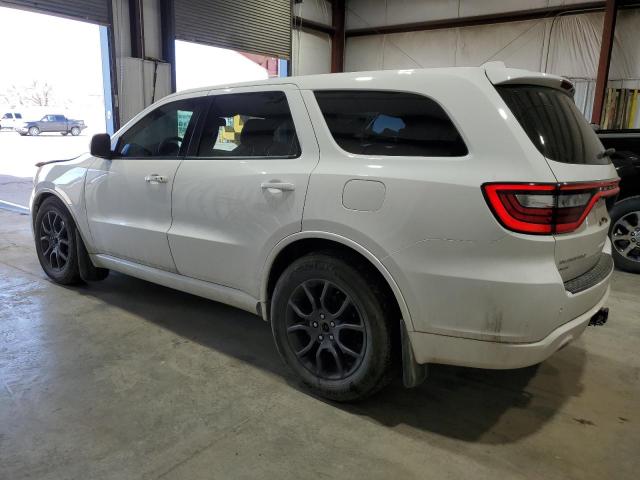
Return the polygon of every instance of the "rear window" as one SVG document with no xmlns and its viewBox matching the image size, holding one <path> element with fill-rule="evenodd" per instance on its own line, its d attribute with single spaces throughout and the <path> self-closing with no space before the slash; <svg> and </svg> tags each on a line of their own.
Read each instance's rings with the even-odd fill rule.
<svg viewBox="0 0 640 480">
<path fill-rule="evenodd" d="M 421 95 L 399 92 L 353 90 L 347 91 L 328 90 L 315 92 L 315 96 L 332 136 L 341 148 L 349 153 L 394 156 L 436 156 L 440 157 L 463 156 L 469 153 L 466 146 L 457 130 L 443 109 L 434 101 Z"/>
<path fill-rule="evenodd" d="M 539 86 L 521 85 L 496 86 L 499 93 L 534 145 L 546 158 L 563 163 L 601 165 L 611 163 L 608 157 L 598 158 L 603 148 L 596 134 L 575 105 L 573 100 L 568 94 L 553 88 Z"/>
</svg>

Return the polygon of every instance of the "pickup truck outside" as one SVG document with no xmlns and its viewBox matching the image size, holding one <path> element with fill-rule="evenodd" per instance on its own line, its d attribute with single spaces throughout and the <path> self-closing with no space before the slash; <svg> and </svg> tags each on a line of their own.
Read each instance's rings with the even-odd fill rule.
<svg viewBox="0 0 640 480">
<path fill-rule="evenodd" d="M 58 132 L 64 135 L 70 134 L 76 136 L 80 134 L 83 129 L 87 128 L 83 120 L 75 120 L 66 118 L 64 115 L 45 115 L 40 120 L 23 122 L 14 128 L 20 135 L 25 135 L 36 136 L 44 132 Z"/>
</svg>

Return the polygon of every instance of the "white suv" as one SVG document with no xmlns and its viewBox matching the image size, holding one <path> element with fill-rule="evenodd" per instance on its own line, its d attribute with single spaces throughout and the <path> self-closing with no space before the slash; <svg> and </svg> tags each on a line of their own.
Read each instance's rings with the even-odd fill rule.
<svg viewBox="0 0 640 480">
<path fill-rule="evenodd" d="M 617 174 L 597 137 L 572 102 L 572 84 L 558 77 L 488 64 L 482 67 L 390 71 L 310 76 L 194 90 L 171 95 L 139 114 L 112 137 L 100 134 L 92 139 L 91 155 L 40 166 L 31 203 L 37 254 L 45 272 L 58 283 L 103 279 L 111 269 L 257 313 L 271 323 L 275 342 L 285 362 L 317 394 L 336 400 L 353 400 L 379 390 L 401 366 L 405 385 L 417 385 L 424 377 L 428 362 L 506 370 L 539 363 L 579 336 L 592 318 L 602 320 L 613 266 L 607 234 L 609 223 L 606 201 L 617 193 Z"/>
</svg>

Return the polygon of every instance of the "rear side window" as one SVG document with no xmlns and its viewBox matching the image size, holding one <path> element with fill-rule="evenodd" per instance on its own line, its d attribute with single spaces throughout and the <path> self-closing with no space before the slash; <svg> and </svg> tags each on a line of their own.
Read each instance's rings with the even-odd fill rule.
<svg viewBox="0 0 640 480">
<path fill-rule="evenodd" d="M 258 92 L 218 95 L 214 97 L 205 121 L 197 153 L 198 157 L 220 157 L 243 158 L 250 157 L 267 158 L 271 157 L 284 158 L 293 158 L 300 155 L 300 148 L 285 93 L 276 91 Z"/>
<path fill-rule="evenodd" d="M 20 113 L 16 113 L 15 116 L 16 119 L 22 119 L 22 115 Z"/>
<path fill-rule="evenodd" d="M 563 163 L 600 165 L 611 163 L 608 157 L 598 158 L 603 148 L 596 134 L 575 105 L 574 101 L 567 93 L 553 88 L 529 85 L 508 85 L 495 87 L 534 145 L 546 158 Z"/>
<path fill-rule="evenodd" d="M 315 91 L 315 95 L 328 127 L 334 139 L 343 150 L 354 154 L 397 156 L 427 156 L 448 157 L 465 156 L 468 152 L 467 147 L 446 112 L 434 101 L 421 95 L 399 92 L 351 90 L 340 91 L 338 90 Z"/>
</svg>

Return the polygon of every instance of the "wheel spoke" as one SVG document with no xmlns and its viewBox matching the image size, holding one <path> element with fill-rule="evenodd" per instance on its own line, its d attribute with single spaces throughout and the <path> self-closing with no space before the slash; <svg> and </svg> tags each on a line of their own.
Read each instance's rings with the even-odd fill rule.
<svg viewBox="0 0 640 480">
<path fill-rule="evenodd" d="M 56 267 L 57 263 L 56 261 L 56 265 L 54 265 L 54 257 L 56 257 L 55 249 L 52 249 L 49 255 L 49 262 L 52 268 L 57 268 L 59 267 Z"/>
<path fill-rule="evenodd" d="M 53 248 L 53 244 L 50 242 L 49 241 L 46 249 L 43 253 L 42 255 L 46 257 L 47 256 L 50 254 Z"/>
<path fill-rule="evenodd" d="M 320 344 L 319 348 L 317 349 L 315 357 L 316 365 L 316 370 L 317 374 L 321 374 L 322 363 L 321 356 L 322 351 L 327 347 L 323 344 Z"/>
<path fill-rule="evenodd" d="M 55 233 L 59 234 L 63 231 L 64 227 L 64 221 L 57 214 L 54 218 L 53 228 Z M 56 229 L 56 225 L 58 226 Z"/>
<path fill-rule="evenodd" d="M 304 331 L 306 333 L 310 336 L 311 336 L 310 329 L 311 328 L 306 325 L 302 324 L 296 324 L 289 326 L 287 329 L 287 333 L 291 333 L 300 331 Z"/>
<path fill-rule="evenodd" d="M 291 300 L 288 303 L 289 305 L 293 310 L 297 316 L 303 319 L 308 319 L 310 315 L 305 313 Z"/>
<path fill-rule="evenodd" d="M 618 225 L 622 226 L 625 230 L 626 229 L 628 233 L 632 232 L 634 229 L 634 227 L 630 224 L 626 218 L 622 218 L 618 223 Z"/>
<path fill-rule="evenodd" d="M 344 345 L 337 337 L 336 339 L 336 346 L 337 344 L 339 350 L 343 353 L 351 356 L 354 358 L 358 359 L 362 357 L 363 355 L 362 353 L 358 353 Z"/>
<path fill-rule="evenodd" d="M 327 281 L 325 281 L 323 287 L 320 297 L 320 305 L 322 309 L 327 310 L 325 303 L 326 294 L 327 294 L 330 283 Z"/>
<path fill-rule="evenodd" d="M 344 370 L 341 359 L 339 354 L 336 350 L 333 344 L 329 344 L 325 350 L 329 351 L 334 358 L 338 371 L 340 377 L 344 376 Z"/>
<path fill-rule="evenodd" d="M 63 252 L 59 248 L 58 254 L 64 262 L 65 264 L 68 257 L 68 255 Z"/>
<path fill-rule="evenodd" d="M 621 252 L 622 255 L 627 256 L 636 246 L 636 244 L 631 242 L 629 242 L 629 243 Z"/>
<path fill-rule="evenodd" d="M 621 234 L 623 235 L 618 234 L 614 234 L 613 239 L 614 243 L 615 242 L 623 240 L 630 241 L 631 237 L 631 235 L 627 233 L 628 234 Z"/>
<path fill-rule="evenodd" d="M 315 339 L 311 338 L 308 344 L 300 350 L 295 352 L 296 356 L 300 357 L 306 355 L 311 349 L 315 343 Z"/>
<path fill-rule="evenodd" d="M 302 287 L 306 295 L 312 306 L 313 310 L 317 310 L 318 308 L 316 301 L 312 294 L 312 293 L 308 288 L 305 282 L 304 284 L 303 282 Z"/>
<path fill-rule="evenodd" d="M 69 245 L 69 241 L 66 239 L 61 238 L 60 240 L 59 238 L 59 241 L 60 245 L 64 245 L 68 247 Z"/>
<path fill-rule="evenodd" d="M 51 229 L 50 212 L 48 212 L 45 216 L 42 221 L 42 227 L 43 231 L 47 234 L 51 234 Z"/>
<path fill-rule="evenodd" d="M 343 302 L 339 308 L 336 312 L 332 314 L 335 318 L 337 318 L 341 316 L 349 305 L 350 305 L 351 301 L 349 296 L 345 296 L 345 298 Z"/>
<path fill-rule="evenodd" d="M 364 328 L 363 325 L 353 324 L 347 323 L 343 323 L 336 326 L 335 329 L 339 331 L 344 329 L 347 330 L 351 330 L 360 332 L 364 332 Z"/>
</svg>

